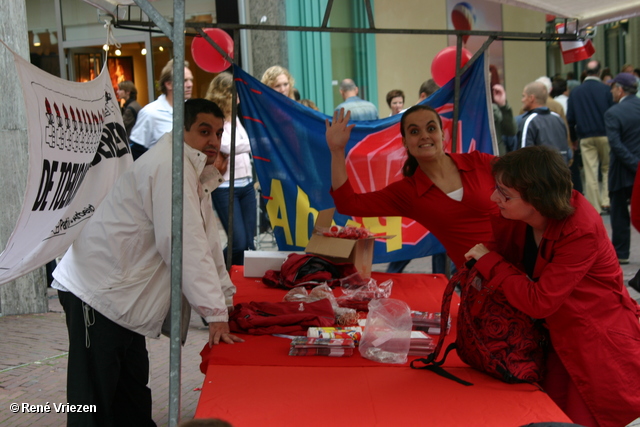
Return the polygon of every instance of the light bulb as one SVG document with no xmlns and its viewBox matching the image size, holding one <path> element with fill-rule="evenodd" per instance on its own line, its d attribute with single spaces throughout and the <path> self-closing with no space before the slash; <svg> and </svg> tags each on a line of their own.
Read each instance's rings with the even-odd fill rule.
<svg viewBox="0 0 640 427">
<path fill-rule="evenodd" d="M 147 54 L 147 50 L 146 48 L 142 48 L 141 53 L 142 55 L 146 55 Z"/>
<path fill-rule="evenodd" d="M 160 52 L 163 52 L 164 50 L 163 46 L 159 46 L 159 48 L 158 48 Z"/>
<path fill-rule="evenodd" d="M 117 56 L 121 56 L 122 53 L 120 49 L 116 49 L 115 51 L 115 55 Z"/>
<path fill-rule="evenodd" d="M 105 44 L 104 46 L 103 44 L 103 50 L 108 52 L 109 50 L 109 45 Z"/>
<path fill-rule="evenodd" d="M 41 42 L 39 37 L 37 33 L 34 32 L 33 45 L 33 46 L 37 47 L 41 45 Z"/>
</svg>

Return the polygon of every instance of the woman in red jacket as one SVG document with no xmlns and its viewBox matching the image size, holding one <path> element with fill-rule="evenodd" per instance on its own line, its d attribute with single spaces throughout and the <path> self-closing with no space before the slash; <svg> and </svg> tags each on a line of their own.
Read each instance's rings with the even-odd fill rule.
<svg viewBox="0 0 640 427">
<path fill-rule="evenodd" d="M 540 145 L 516 150 L 494 161 L 493 172 L 497 183 L 492 198 L 502 213 L 492 221 L 494 240 L 486 246 L 478 243 L 464 257 L 477 260 L 475 266 L 485 279 L 499 281 L 509 302 L 517 308 L 535 318 L 544 319 L 550 334 L 551 347 L 547 363 L 547 375 L 542 385 L 554 401 L 576 423 L 586 426 L 623 426 L 640 417 L 640 307 L 629 295 L 623 283 L 623 275 L 615 252 L 600 216 L 581 194 L 572 190 L 571 173 L 564 160 L 555 150 Z"/>
<path fill-rule="evenodd" d="M 407 159 L 402 170 L 403 178 L 378 191 L 358 194 L 354 192 L 347 173 L 345 151 L 353 125 L 348 125 L 351 112 L 335 112 L 332 123 L 327 120 L 326 138 L 331 153 L 332 195 L 338 212 L 345 215 L 369 217 L 384 216 L 401 216 L 415 220 L 429 230 L 442 244 L 457 267 L 462 267 L 465 253 L 469 247 L 479 241 L 485 241 L 491 237 L 490 215 L 498 212 L 496 206 L 489 199 L 495 185 L 491 171 L 491 160 L 495 157 L 476 151 L 469 153 L 445 153 L 443 146 L 443 134 L 441 117 L 432 107 L 425 105 L 415 105 L 403 113 L 400 124 L 402 140 L 407 152 Z"/>
</svg>

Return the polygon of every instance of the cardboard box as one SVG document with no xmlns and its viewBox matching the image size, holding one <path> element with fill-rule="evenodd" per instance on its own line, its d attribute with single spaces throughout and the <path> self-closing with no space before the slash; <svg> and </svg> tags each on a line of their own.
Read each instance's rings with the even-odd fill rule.
<svg viewBox="0 0 640 427">
<path fill-rule="evenodd" d="M 317 233 L 316 230 L 323 229 L 331 227 L 335 208 L 319 211 L 315 225 L 315 229 L 304 252 L 322 256 L 329 259 L 334 262 L 339 263 L 349 262 L 353 263 L 363 278 L 371 278 L 371 273 L 375 239 L 380 237 L 372 237 L 364 239 L 353 240 L 334 237 L 328 237 Z M 393 236 L 385 236 L 382 238 L 389 238 Z"/>
<path fill-rule="evenodd" d="M 292 253 L 303 254 L 303 252 L 270 251 L 245 251 L 244 254 L 245 258 L 244 263 L 244 277 L 258 277 L 262 278 L 267 270 L 275 270 L 280 271 L 282 265 L 288 255 Z"/>
</svg>

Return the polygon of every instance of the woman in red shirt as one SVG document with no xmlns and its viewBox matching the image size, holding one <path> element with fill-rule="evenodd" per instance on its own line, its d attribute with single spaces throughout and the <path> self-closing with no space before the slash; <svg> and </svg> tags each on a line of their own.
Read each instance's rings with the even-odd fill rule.
<svg viewBox="0 0 640 427">
<path fill-rule="evenodd" d="M 338 212 L 345 215 L 369 217 L 384 216 L 401 216 L 413 219 L 429 230 L 442 244 L 457 267 L 461 268 L 464 262 L 464 255 L 470 246 L 480 241 L 486 241 L 491 237 L 490 214 L 498 212 L 497 208 L 489 199 L 495 185 L 490 166 L 493 156 L 476 151 L 469 153 L 445 153 L 443 146 L 443 131 L 440 116 L 431 106 L 417 105 L 408 109 L 401 118 L 400 127 L 403 143 L 407 151 L 407 159 L 403 167 L 403 178 L 378 191 L 356 194 L 352 187 L 347 174 L 345 150 L 353 125 L 348 125 L 350 114 L 343 111 L 335 112 L 332 122 L 326 121 L 326 138 L 331 153 L 332 183 L 332 195 Z"/>
<path fill-rule="evenodd" d="M 585 198 L 572 188 L 571 172 L 558 152 L 543 145 L 519 149 L 496 160 L 493 170 L 497 185 L 491 198 L 499 208 L 501 215 L 491 219 L 495 238 L 486 246 L 480 242 L 465 255 L 466 259 L 477 259 L 475 267 L 487 281 L 498 281 L 510 303 L 533 318 L 544 319 L 550 334 L 551 347 L 547 363 L 547 374 L 541 385 L 564 412 L 576 423 L 586 426 L 623 426 L 640 417 L 640 307 L 629 295 L 623 283 L 623 275 L 614 249 L 600 216 Z"/>
</svg>

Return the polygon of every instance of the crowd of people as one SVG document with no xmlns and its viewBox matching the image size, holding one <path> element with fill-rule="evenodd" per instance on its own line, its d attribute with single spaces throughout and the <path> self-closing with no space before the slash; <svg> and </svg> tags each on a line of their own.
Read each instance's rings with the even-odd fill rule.
<svg viewBox="0 0 640 427">
<path fill-rule="evenodd" d="M 550 334 L 544 390 L 574 422 L 584 426 L 622 426 L 640 416 L 640 306 L 628 295 L 620 265 L 629 262 L 630 226 L 640 227 L 640 178 L 636 172 L 640 158 L 640 100 L 637 96 L 638 70 L 626 69 L 614 76 L 605 73 L 597 60 L 588 62 L 583 82 L 543 76 L 523 87 L 521 113 L 516 117 L 506 100 L 506 92 L 493 69 L 491 91 L 497 152 L 445 153 L 442 119 L 436 110 L 422 101 L 440 89 L 432 79 L 420 85 L 417 104 L 405 109 L 405 92 L 395 88 L 385 98 L 392 115 L 400 115 L 400 131 L 406 155 L 401 179 L 375 192 L 355 193 L 347 173 L 345 152 L 355 120 L 378 120 L 377 106 L 359 96 L 359 88 L 352 79 L 343 79 L 339 88 L 343 100 L 326 123 L 326 143 L 331 156 L 331 195 L 340 214 L 365 217 L 400 216 L 413 219 L 431 231 L 447 251 L 433 256 L 433 272 L 443 273 L 448 254 L 455 269 L 462 269 L 470 259 L 486 281 L 499 281 L 510 304 L 534 318 L 543 320 Z M 65 312 L 70 341 L 67 394 L 69 404 L 96 404 L 106 409 L 96 414 L 69 413 L 69 425 L 155 425 L 151 417 L 151 392 L 147 386 L 149 366 L 144 337 L 159 337 L 168 314 L 171 247 L 171 172 L 173 112 L 173 60 L 163 68 L 158 84 L 163 95 L 141 108 L 134 83 L 125 81 L 118 84 L 123 120 L 136 162 L 117 181 L 52 275 Z M 230 333 L 228 322 L 235 289 L 227 269 L 244 263 L 244 251 L 255 249 L 257 199 L 249 136 L 237 114 L 232 134 L 233 101 L 233 75 L 224 71 L 211 80 L 204 99 L 192 99 L 193 76 L 186 61 L 184 65 L 184 192 L 183 297 L 209 325 L 209 345 L 240 343 L 242 339 Z M 317 110 L 312 100 L 301 99 L 293 78 L 285 67 L 272 66 L 263 73 L 261 82 L 283 95 Z M 216 213 L 234 249 L 222 248 L 215 219 Z M 611 214 L 612 238 L 608 236 L 600 215 Z M 389 272 L 401 272 L 410 260 L 390 263 Z M 640 271 L 630 284 L 640 292 Z"/>
</svg>

